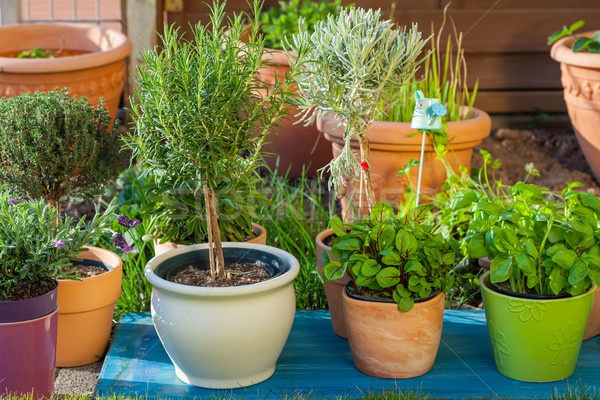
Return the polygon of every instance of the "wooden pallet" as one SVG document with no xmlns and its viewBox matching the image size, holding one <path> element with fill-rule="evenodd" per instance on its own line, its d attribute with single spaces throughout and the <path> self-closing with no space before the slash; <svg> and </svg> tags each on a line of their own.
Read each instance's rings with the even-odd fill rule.
<svg viewBox="0 0 600 400">
<path fill-rule="evenodd" d="M 97 388 L 97 396 L 104 397 L 114 394 L 166 399 L 191 398 L 211 398 L 278 399 L 294 393 L 312 393 L 311 398 L 316 399 L 341 396 L 358 397 L 362 391 L 389 389 L 410 390 L 429 394 L 433 398 L 501 397 L 506 398 L 548 398 L 554 392 L 561 393 L 579 387 L 600 388 L 600 337 L 584 341 L 575 373 L 568 380 L 550 383 L 526 383 L 513 380 L 500 375 L 495 369 L 485 323 L 484 313 L 470 310 L 445 312 L 442 340 L 433 369 L 422 377 L 396 381 L 373 378 L 358 372 L 354 367 L 347 341 L 336 336 L 332 333 L 328 311 L 297 311 L 291 334 L 280 358 L 274 375 L 265 382 L 247 388 L 222 391 L 202 389 L 185 384 L 176 378 L 173 366 L 156 335 L 149 313 L 128 313 L 118 324 L 110 350 L 103 365 Z"/>
</svg>

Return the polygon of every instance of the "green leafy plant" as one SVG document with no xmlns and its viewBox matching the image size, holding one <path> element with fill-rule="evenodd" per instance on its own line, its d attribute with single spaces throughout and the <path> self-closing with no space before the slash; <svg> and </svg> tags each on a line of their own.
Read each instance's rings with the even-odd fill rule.
<svg viewBox="0 0 600 400">
<path fill-rule="evenodd" d="M 299 22 L 301 17 L 305 27 L 310 34 L 314 31 L 314 27 L 317 21 L 325 20 L 328 15 L 337 15 L 342 8 L 341 4 L 341 0 L 321 0 L 317 1 L 307 0 L 295 0 L 283 1 L 279 0 L 278 7 L 272 7 L 261 14 L 261 19 L 262 31 L 265 36 L 265 46 L 274 49 L 283 49 L 284 44 L 291 40 L 292 35 L 299 33 Z"/>
<path fill-rule="evenodd" d="M 561 203 L 546 197 L 541 189 L 535 185 L 519 182 L 510 189 L 512 200 L 508 205 L 501 205 L 485 197 L 473 202 L 473 221 L 464 240 L 469 256 L 477 258 L 486 257 L 492 260 L 491 269 L 491 281 L 498 284 L 505 282 L 511 291 L 524 294 L 555 295 L 565 294 L 578 295 L 588 290 L 592 282 L 600 283 L 600 239 L 596 233 L 600 214 L 600 199 L 591 194 L 574 190 L 582 184 L 570 183 L 562 192 Z"/>
<path fill-rule="evenodd" d="M 157 176 L 159 184 L 166 182 L 180 187 L 187 182 L 194 182 L 195 194 L 202 193 L 206 206 L 206 220 L 211 260 L 211 274 L 214 279 L 226 279 L 216 196 L 220 184 L 224 181 L 233 188 L 239 187 L 240 182 L 248 182 L 263 163 L 260 150 L 266 138 L 277 122 L 288 113 L 287 101 L 293 91 L 293 80 L 297 73 L 297 67 L 293 67 L 284 81 L 277 80 L 267 88 L 260 80 L 257 73 L 264 64 L 263 56 L 266 52 L 259 25 L 260 1 L 254 0 L 249 28 L 245 28 L 245 19 L 238 13 L 224 23 L 224 3 L 213 2 L 210 18 L 210 27 L 198 23 L 194 28 L 192 41 L 185 39 L 172 27 L 166 27 L 161 40 L 163 45 L 150 50 L 142 55 L 143 64 L 139 67 L 138 89 L 132 101 L 132 116 L 137 128 L 135 133 L 126 140 L 128 146 L 144 165 Z M 305 58 L 306 46 L 297 51 L 299 61 Z M 243 34 L 250 34 L 244 45 L 238 45 Z"/>
<path fill-rule="evenodd" d="M 0 181 L 9 185 L 12 191 L 21 196 L 42 197 L 60 212 L 61 198 L 71 195 L 85 198 L 97 196 L 102 193 L 106 186 L 107 181 L 116 177 L 124 162 L 126 155 L 120 152 L 120 136 L 112 122 L 107 110 L 101 105 L 96 108 L 90 105 L 84 97 L 79 99 L 69 96 L 67 90 L 42 93 L 26 94 L 10 98 L 6 97 L 0 100 Z"/>
<path fill-rule="evenodd" d="M 311 34 L 301 25 L 299 33 L 293 37 L 292 50 L 297 51 L 305 47 L 310 46 L 310 61 L 297 60 L 294 64 L 300 67 L 300 73 L 296 79 L 299 97 L 297 101 L 306 122 L 311 122 L 322 113 L 334 113 L 344 127 L 344 137 L 345 143 L 340 155 L 327 166 L 331 173 L 329 183 L 337 189 L 343 184 L 343 178 L 360 178 L 363 185 L 369 210 L 375 206 L 375 200 L 368 161 L 369 153 L 368 127 L 381 116 L 381 103 L 389 103 L 400 87 L 411 82 L 419 62 L 418 57 L 425 43 L 414 24 L 410 30 L 395 29 L 392 20 L 381 20 L 381 11 L 366 10 L 361 8 L 343 9 L 338 16 L 328 16 L 327 21 L 320 21 L 315 24 L 315 32 Z M 359 141 L 360 156 L 355 155 L 351 147 L 351 140 Z"/>
<path fill-rule="evenodd" d="M 113 201 L 102 214 L 96 208 L 96 215 L 89 223 L 85 223 L 85 217 L 76 222 L 72 218 L 59 216 L 56 209 L 41 199 L 35 200 L 15 199 L 4 185 L 0 190 L 0 299 L 16 300 L 21 298 L 15 298 L 27 288 L 47 285 L 52 278 L 74 278 L 69 274 L 71 263 L 83 250 L 83 246 L 98 239 L 103 235 L 110 233 L 110 222 L 117 204 Z"/>
<path fill-rule="evenodd" d="M 368 294 L 394 299 L 401 311 L 408 311 L 414 307 L 414 298 L 426 298 L 437 290 L 446 291 L 451 284 L 451 276 L 449 272 L 455 260 L 455 254 L 458 249 L 458 243 L 452 239 L 446 240 L 436 232 L 437 227 L 427 222 L 426 215 L 431 211 L 431 205 L 424 205 L 411 209 L 403 209 L 397 216 L 388 201 L 377 203 L 369 216 L 364 217 L 361 223 L 345 224 L 337 217 L 332 218 L 331 225 L 336 235 L 332 249 L 332 256 L 340 260 L 328 263 L 324 269 L 325 278 L 329 280 L 338 279 L 346 274 L 350 277 L 356 291 L 364 291 Z"/>
<path fill-rule="evenodd" d="M 600 31 L 596 31 L 591 37 L 577 37 L 574 32 L 584 26 L 586 22 L 580 20 L 567 27 L 568 26 L 563 26 L 562 30 L 555 32 L 548 37 L 548 45 L 551 45 L 563 37 L 573 36 L 577 39 L 573 43 L 572 48 L 573 52 L 582 52 L 586 51 L 590 53 L 600 53 Z"/>
<path fill-rule="evenodd" d="M 436 212 L 432 215 L 440 226 L 439 231 L 445 238 L 452 238 L 461 240 L 466 236 L 469 226 L 473 219 L 473 203 L 482 199 L 504 206 L 510 203 L 512 199 L 509 185 L 505 185 L 502 180 L 497 178 L 496 173 L 502 165 L 498 159 L 492 160 L 492 155 L 487 151 L 481 148 L 482 162 L 482 167 L 468 171 L 463 167 L 457 172 L 453 171 L 445 160 L 447 149 L 439 144 L 437 148 L 438 158 L 446 165 L 448 176 L 435 198 L 428 199 L 434 204 Z M 525 176 L 523 181 L 527 182 L 530 176 L 539 176 L 539 171 L 531 164 L 526 164 L 525 169 Z"/>
<path fill-rule="evenodd" d="M 55 53 L 53 51 L 49 50 L 45 50 L 41 47 L 35 47 L 37 48 L 22 51 L 22 52 L 17 55 L 16 54 L 16 58 L 53 58 L 55 57 Z"/>
<path fill-rule="evenodd" d="M 159 185 L 154 177 L 150 177 L 153 181 L 146 186 L 153 203 L 147 207 L 150 214 L 158 217 L 154 236 L 159 237 L 161 243 L 169 241 L 185 244 L 205 242 L 208 236 L 205 201 L 202 191 L 198 189 L 197 182 L 192 181 L 167 183 L 164 179 Z M 255 188 L 260 181 L 259 175 L 249 175 L 246 181 L 224 179 L 217 183 L 215 191 L 216 206 L 219 217 L 218 223 L 222 241 L 231 241 L 240 242 L 253 237 L 252 220 L 256 220 L 258 216 L 255 209 L 258 200 L 269 201 Z"/>
</svg>

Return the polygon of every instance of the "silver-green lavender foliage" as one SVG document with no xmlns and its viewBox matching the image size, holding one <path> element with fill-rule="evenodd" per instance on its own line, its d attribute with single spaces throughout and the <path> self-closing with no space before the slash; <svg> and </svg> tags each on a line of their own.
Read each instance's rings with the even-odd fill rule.
<svg viewBox="0 0 600 400">
<path fill-rule="evenodd" d="M 391 20 L 381 20 L 381 11 L 358 8 L 343 9 L 337 17 L 329 16 L 326 21 L 317 22 L 314 33 L 310 34 L 301 26 L 299 34 L 294 36 L 291 47 L 294 51 L 308 45 L 311 49 L 308 55 L 311 61 L 300 63 L 300 72 L 297 79 L 300 107 L 306 122 L 310 123 L 322 113 L 335 113 L 345 125 L 344 138 L 346 142 L 341 154 L 328 165 L 331 172 L 330 184 L 338 185 L 340 176 L 351 177 L 359 174 L 360 162 L 351 151 L 350 140 L 366 137 L 369 124 L 377 121 L 382 110 L 376 106 L 381 102 L 391 103 L 398 88 L 410 82 L 420 62 L 419 57 L 426 42 L 414 24 L 408 31 L 404 28 L 396 29 Z"/>
<path fill-rule="evenodd" d="M 236 181 L 245 181 L 262 163 L 260 149 L 267 135 L 273 132 L 278 120 L 287 114 L 286 100 L 290 96 L 292 87 L 290 79 L 268 87 L 258 79 L 257 71 L 263 66 L 264 40 L 259 35 L 260 26 L 256 18 L 246 29 L 242 15 L 235 15 L 230 19 L 224 20 L 224 4 L 214 1 L 209 24 L 198 24 L 193 27 L 193 39 L 187 40 L 174 27 L 167 27 L 162 38 L 162 46 L 150 50 L 143 54 L 137 82 L 140 86 L 132 100 L 132 116 L 137 126 L 136 132 L 126 143 L 148 168 L 155 173 L 159 181 L 180 178 L 182 182 L 194 180 L 199 190 L 204 186 L 215 191 L 221 180 L 226 177 L 234 187 Z M 260 15 L 260 2 L 253 1 L 254 17 Z M 249 39 L 241 44 L 244 33 L 249 33 Z"/>
<path fill-rule="evenodd" d="M 7 190 L 6 186 L 0 186 L 0 301 L 9 296 L 12 290 L 23 284 L 34 284 L 47 281 L 53 278 L 70 276 L 61 269 L 69 266 L 82 250 L 84 245 L 97 241 L 102 235 L 110 233 L 110 220 L 116 208 L 116 201 L 112 202 L 103 214 L 97 209 L 93 219 L 87 224 L 84 217 L 76 223 L 72 218 L 59 216 L 54 208 L 43 200 L 25 200 L 17 199 Z"/>
</svg>

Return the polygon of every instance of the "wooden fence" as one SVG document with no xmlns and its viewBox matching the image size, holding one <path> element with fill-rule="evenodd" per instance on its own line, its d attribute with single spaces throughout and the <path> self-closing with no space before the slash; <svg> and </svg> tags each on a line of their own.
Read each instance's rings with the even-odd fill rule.
<svg viewBox="0 0 600 400">
<path fill-rule="evenodd" d="M 454 21 L 458 30 L 464 34 L 464 46 L 468 68 L 468 81 L 471 86 L 478 78 L 480 91 L 477 96 L 476 106 L 492 113 L 566 112 L 562 94 L 559 65 L 550 58 L 546 39 L 549 34 L 579 19 L 585 20 L 589 29 L 600 29 L 600 0 L 453 0 L 449 8 L 449 15 Z M 353 3 L 361 7 L 381 8 L 390 16 L 391 4 L 395 3 L 394 20 L 404 25 L 417 21 L 423 32 L 429 33 L 432 22 L 436 28 L 441 24 L 444 7 L 449 0 L 344 0 L 344 3 Z M 158 12 L 164 12 L 164 21 L 169 24 L 173 23 L 186 29 L 192 24 L 206 20 L 208 8 L 203 0 L 167 0 L 158 7 L 166 7 Z M 227 6 L 228 11 L 248 10 L 246 0 L 229 0 Z M 265 0 L 265 7 L 276 5 L 278 0 Z"/>
</svg>

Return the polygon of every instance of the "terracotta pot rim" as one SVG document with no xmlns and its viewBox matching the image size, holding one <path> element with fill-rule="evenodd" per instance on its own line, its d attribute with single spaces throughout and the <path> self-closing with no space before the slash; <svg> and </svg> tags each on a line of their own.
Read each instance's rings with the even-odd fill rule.
<svg viewBox="0 0 600 400">
<path fill-rule="evenodd" d="M 120 256 L 113 252 L 99 247 L 91 246 L 84 246 L 85 249 L 103 253 L 108 256 L 115 256 L 118 260 L 118 265 L 113 265 L 106 261 L 102 261 L 106 266 L 113 267 L 106 272 L 102 274 L 90 277 L 80 278 L 79 280 L 65 279 L 58 279 L 60 286 L 66 286 L 79 285 L 109 279 L 111 279 L 115 273 L 119 273 L 122 269 L 122 261 Z"/>
<path fill-rule="evenodd" d="M 391 298 L 372 298 L 354 293 L 350 293 L 349 289 L 353 283 L 350 281 L 345 284 L 344 288 L 344 292 L 349 298 L 360 301 L 379 303 L 396 304 L 396 302 Z M 443 292 L 440 290 L 436 290 L 429 295 L 425 298 L 412 298 L 415 304 L 428 302 L 428 301 L 432 300 L 436 297 Z"/>
<path fill-rule="evenodd" d="M 292 51 L 286 52 L 285 50 L 269 48 L 270 47 L 264 47 L 264 53 L 261 59 L 275 65 L 287 66 L 289 67 L 290 65 L 288 56 L 295 60 L 297 58 L 297 54 Z M 242 40 L 238 42 L 238 46 L 241 47 L 247 45 L 246 39 L 248 38 L 248 33 L 242 33 Z M 247 32 L 250 27 L 251 26 L 247 26 L 243 29 Z M 229 36 L 229 28 L 225 33 L 225 35 Z"/>
<path fill-rule="evenodd" d="M 248 241 L 240 242 L 241 243 L 248 242 L 252 243 L 251 240 L 255 240 L 267 234 L 267 231 L 265 227 L 257 223 L 252 222 L 251 224 L 253 233 L 257 235 L 256 236 L 247 240 Z M 153 240 L 155 241 L 155 244 L 163 245 L 166 244 L 176 244 L 173 242 L 169 241 L 163 242 L 165 243 L 160 243 L 161 238 L 156 238 L 156 236 Z M 199 243 L 183 244 L 177 243 L 177 245 L 185 246 L 197 244 L 201 244 Z M 255 233 L 258 232 L 258 234 Z"/>
<path fill-rule="evenodd" d="M 80 36 L 89 36 L 90 42 L 94 42 L 99 49 L 90 53 L 52 59 L 21 59 L 6 57 L 0 57 L 0 68 L 4 73 L 33 74 L 83 70 L 122 61 L 128 56 L 132 48 L 131 42 L 124 34 L 115 30 L 92 25 L 69 23 L 26 23 L 28 24 L 8 25 L 0 27 L 0 43 L 3 34 L 14 32 L 19 35 L 24 31 L 40 33 L 40 46 L 44 47 L 44 32 L 49 29 L 54 31 L 61 30 L 68 34 Z M 19 48 L 24 49 L 28 46 L 19 45 Z M 100 38 L 101 42 L 95 42 L 95 38 Z"/>
<path fill-rule="evenodd" d="M 553 59 L 561 63 L 588 68 L 600 69 L 600 54 L 597 54 L 585 52 L 572 52 L 572 45 L 576 38 L 569 36 L 559 40 L 552 45 L 550 54 Z M 589 31 L 578 35 L 578 37 L 583 36 L 590 36 L 597 31 Z"/>
<path fill-rule="evenodd" d="M 331 246 L 328 246 L 324 244 L 324 239 L 329 236 L 335 234 L 332 228 L 328 228 L 318 233 L 316 237 L 317 242 L 319 242 L 324 248 L 325 249 L 331 251 Z"/>
<path fill-rule="evenodd" d="M 527 298 L 509 295 L 504 293 L 500 293 L 493 288 L 491 283 L 491 279 L 488 279 L 490 272 L 486 272 L 479 278 L 481 289 L 494 294 L 492 295 L 512 300 L 519 300 L 537 302 L 568 302 L 576 300 L 583 296 L 588 295 L 591 291 L 595 292 L 597 287 L 593 282 L 591 287 L 587 291 L 576 296 L 572 296 L 556 298 Z"/>
<path fill-rule="evenodd" d="M 471 110 L 471 118 L 464 120 L 447 123 L 447 131 L 449 138 L 449 145 L 455 149 L 465 147 L 472 147 L 480 143 L 483 139 L 489 135 L 489 130 L 491 127 L 491 120 L 488 114 L 484 111 L 474 107 Z M 373 125 L 369 127 L 369 145 L 374 148 L 380 147 L 384 150 L 390 146 L 412 147 L 416 146 L 420 149 L 422 141 L 421 135 L 415 134 L 419 130 L 411 128 L 409 122 L 376 121 Z M 326 138 L 333 143 L 343 143 L 343 130 L 337 127 L 338 123 L 334 122 L 337 117 L 333 114 L 319 116 L 317 120 L 317 125 L 318 129 L 324 132 Z M 480 125 L 482 129 L 476 131 L 475 135 L 465 135 L 460 133 L 466 130 L 465 127 L 471 127 Z M 433 149 L 430 139 L 426 147 Z"/>
</svg>

